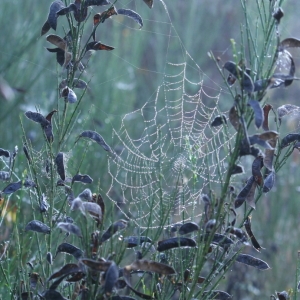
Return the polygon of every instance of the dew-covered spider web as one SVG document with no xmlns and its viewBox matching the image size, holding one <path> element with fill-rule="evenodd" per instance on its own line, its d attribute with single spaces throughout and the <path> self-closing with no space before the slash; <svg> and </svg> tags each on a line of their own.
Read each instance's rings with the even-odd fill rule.
<svg viewBox="0 0 300 300">
<path fill-rule="evenodd" d="M 229 135 L 226 126 L 211 127 L 211 122 L 221 114 L 219 102 L 223 91 L 215 86 L 214 90 L 206 88 L 206 80 L 210 81 L 186 52 L 188 61 L 181 63 L 167 62 L 162 84 L 158 88 L 156 94 L 140 108 L 125 115 L 122 119 L 120 128 L 113 128 L 113 142 L 120 150 L 115 158 L 109 160 L 109 173 L 111 177 L 111 184 L 107 196 L 117 205 L 124 216 L 131 219 L 140 227 L 156 227 L 167 217 L 169 224 L 185 220 L 196 220 L 200 218 L 202 213 L 201 197 L 202 193 L 209 193 L 210 189 L 220 189 L 224 175 L 228 169 L 227 162 L 230 146 L 234 135 Z M 190 67 L 199 79 L 195 82 L 188 77 Z M 116 194 L 123 195 L 116 201 Z"/>
<path fill-rule="evenodd" d="M 220 100 L 226 92 L 221 87 L 222 79 L 221 75 L 219 83 L 214 82 L 200 67 L 185 48 L 170 20 L 165 63 L 160 84 L 154 93 L 146 99 L 145 103 L 135 110 L 122 116 L 120 127 L 113 127 L 112 134 L 112 142 L 116 150 L 116 154 L 113 158 L 109 158 L 108 167 L 111 182 L 106 195 L 118 208 L 123 218 L 130 219 L 140 228 L 159 227 L 163 224 L 171 224 L 189 220 L 196 221 L 201 218 L 203 211 L 201 195 L 210 191 L 219 192 L 222 187 L 222 181 L 228 169 L 227 163 L 231 144 L 236 135 L 229 133 L 227 125 L 212 127 L 211 123 L 218 116 L 225 114 L 227 119 L 228 106 L 220 105 Z M 180 58 L 173 59 L 172 52 L 179 48 L 182 52 Z M 166 14 L 171 20 L 165 5 Z"/>
</svg>

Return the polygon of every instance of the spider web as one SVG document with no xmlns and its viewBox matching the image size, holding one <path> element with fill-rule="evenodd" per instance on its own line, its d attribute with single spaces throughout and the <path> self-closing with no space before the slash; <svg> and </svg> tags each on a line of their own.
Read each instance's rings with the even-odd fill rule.
<svg viewBox="0 0 300 300">
<path fill-rule="evenodd" d="M 114 158 L 109 160 L 109 173 L 111 177 L 111 184 L 107 195 L 117 206 L 125 217 L 129 218 L 142 228 L 147 227 L 158 227 L 166 217 L 170 225 L 180 221 L 195 220 L 202 215 L 201 194 L 208 191 L 213 187 L 220 188 L 222 176 L 227 170 L 226 163 L 228 152 L 233 135 L 229 136 L 225 126 L 211 127 L 211 123 L 215 117 L 221 114 L 219 105 L 221 90 L 213 95 L 209 95 L 205 88 L 204 74 L 190 56 L 186 53 L 190 61 L 194 62 L 193 71 L 197 71 L 199 80 L 194 82 L 187 77 L 189 65 L 187 62 L 179 63 L 168 62 L 162 83 L 158 88 L 156 94 L 153 99 L 149 99 L 141 108 L 125 115 L 122 120 L 120 128 L 113 130 L 113 139 L 115 144 L 119 145 L 120 151 Z M 132 133 L 133 126 L 138 129 L 139 134 Z M 115 197 L 116 193 L 122 195 L 118 201 Z"/>
<path fill-rule="evenodd" d="M 152 97 L 140 108 L 123 116 L 120 127 L 113 127 L 112 140 L 118 150 L 115 156 L 110 158 L 108 164 L 108 172 L 111 178 L 111 182 L 106 195 L 118 208 L 122 217 L 132 220 L 139 228 L 158 228 L 162 225 L 191 220 L 196 221 L 201 218 L 203 211 L 201 203 L 201 195 L 212 190 L 217 191 L 221 189 L 223 176 L 227 170 L 227 163 L 231 141 L 235 138 L 233 133 L 229 134 L 227 126 L 212 127 L 211 122 L 223 113 L 228 115 L 228 111 L 220 103 L 220 96 L 224 94 L 222 88 L 207 76 L 185 49 L 171 21 L 165 66 L 161 83 Z M 177 48 L 183 49 L 181 61 L 173 61 L 172 51 Z M 169 18 L 166 5 L 161 1 Z"/>
</svg>

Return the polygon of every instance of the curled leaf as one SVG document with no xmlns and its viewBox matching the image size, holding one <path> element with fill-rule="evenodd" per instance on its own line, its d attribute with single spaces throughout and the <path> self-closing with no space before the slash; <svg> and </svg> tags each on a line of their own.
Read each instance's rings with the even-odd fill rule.
<svg viewBox="0 0 300 300">
<path fill-rule="evenodd" d="M 20 189 L 21 189 L 22 185 L 22 181 L 18 181 L 18 182 L 11 183 L 5 187 L 1 193 L 6 194 L 11 194 L 15 192 Z"/>
<path fill-rule="evenodd" d="M 295 38 L 287 38 L 282 41 L 281 41 L 279 46 L 284 49 L 291 48 L 295 48 L 295 47 L 299 48 L 300 46 L 300 40 Z"/>
<path fill-rule="evenodd" d="M 50 228 L 50 227 L 40 221 L 36 220 L 32 220 L 26 225 L 25 230 L 26 231 L 32 231 L 41 233 L 50 234 L 51 229 Z"/>
<path fill-rule="evenodd" d="M 268 264 L 262 260 L 254 257 L 250 255 L 246 254 L 238 254 L 237 258 L 236 256 L 236 261 L 240 263 L 241 263 L 257 268 L 260 270 L 266 270 L 270 268 Z"/>
<path fill-rule="evenodd" d="M 239 118 L 237 110 L 235 106 L 234 106 L 230 109 L 229 114 L 229 120 L 232 125 L 236 130 L 237 131 L 238 131 L 241 125 L 239 121 Z"/>
<path fill-rule="evenodd" d="M 41 114 L 37 112 L 27 111 L 26 113 L 25 111 L 25 116 L 29 119 L 35 122 L 41 124 L 39 125 L 44 126 L 49 125 L 49 121 Z"/>
<path fill-rule="evenodd" d="M 239 165 L 234 165 L 231 171 L 231 175 L 240 174 L 244 173 L 244 169 L 243 166 Z"/>
<path fill-rule="evenodd" d="M 175 238 L 166 239 L 158 242 L 157 252 L 158 251 L 160 252 L 175 248 L 184 247 L 196 247 L 196 241 L 190 238 L 180 237 L 173 237 Z"/>
<path fill-rule="evenodd" d="M 83 255 L 83 251 L 80 249 L 76 247 L 71 244 L 67 243 L 63 243 L 59 245 L 57 249 L 55 257 L 59 253 L 65 253 L 74 256 L 77 260 L 81 258 Z"/>
<path fill-rule="evenodd" d="M 230 72 L 235 78 L 240 80 L 241 88 L 247 92 L 252 93 L 254 90 L 254 85 L 252 80 L 250 76 L 246 72 L 241 69 L 242 68 L 238 66 L 233 62 L 229 61 L 224 64 L 223 68 Z"/>
<path fill-rule="evenodd" d="M 247 233 L 250 238 L 252 244 L 255 249 L 256 249 L 259 253 L 262 248 L 256 239 L 252 231 L 251 226 L 251 221 L 250 217 L 247 217 L 244 223 L 245 228 Z"/>
<path fill-rule="evenodd" d="M 296 142 L 300 142 L 300 134 L 296 133 L 291 133 L 293 134 L 289 134 L 283 138 L 280 145 L 281 147 L 281 149 L 286 147 L 292 143 L 298 141 Z"/>
<path fill-rule="evenodd" d="M 210 127 L 215 127 L 225 124 L 227 124 L 226 116 L 223 113 L 222 115 L 215 117 L 215 118 L 210 125 L 212 126 Z"/>
<path fill-rule="evenodd" d="M 65 100 L 70 103 L 76 103 L 77 101 L 77 97 L 74 91 L 68 87 L 66 87 L 62 90 L 61 94 L 62 98 L 63 96 Z"/>
<path fill-rule="evenodd" d="M 41 32 L 41 36 L 47 33 L 51 28 L 51 26 L 49 22 L 47 21 L 49 20 L 47 20 L 42 27 Z"/>
<path fill-rule="evenodd" d="M 76 235 L 81 238 L 82 236 L 82 234 L 80 228 L 76 225 L 71 223 L 63 222 L 59 222 L 57 225 L 57 227 L 64 231 L 68 233 L 72 233 L 72 234 Z"/>
<path fill-rule="evenodd" d="M 234 203 L 235 207 L 235 209 L 240 207 L 245 201 L 251 189 L 253 184 L 255 181 L 253 176 L 251 176 L 247 181 L 246 185 L 245 186 L 240 192 L 236 198 Z"/>
<path fill-rule="evenodd" d="M 83 80 L 76 78 L 74 78 L 73 82 L 73 86 L 74 88 L 85 89 L 87 88 L 87 83 Z M 59 89 L 61 89 L 61 90 L 65 88 L 66 86 L 67 88 L 67 79 L 64 79 L 59 85 Z"/>
<path fill-rule="evenodd" d="M 86 189 L 78 195 L 78 199 L 79 197 L 81 200 L 92 201 L 92 193 L 90 189 Z"/>
<path fill-rule="evenodd" d="M 100 145 L 105 151 L 113 153 L 112 149 L 111 149 L 100 134 L 94 131 L 88 130 L 87 131 L 83 131 L 80 135 L 79 138 L 84 137 L 91 139 Z"/>
<path fill-rule="evenodd" d="M 153 0 L 143 0 L 151 10 L 152 6 L 153 8 Z"/>
<path fill-rule="evenodd" d="M 263 167 L 263 159 L 265 159 L 261 156 L 259 156 L 255 158 L 252 164 L 252 174 L 256 183 L 260 186 L 262 186 L 263 182 L 263 176 L 261 172 L 261 168 Z"/>
<path fill-rule="evenodd" d="M 268 118 L 269 112 L 272 108 L 273 107 L 269 104 L 266 104 L 263 108 L 264 116 L 264 120 L 262 126 L 263 130 L 268 131 L 269 131 Z"/>
<path fill-rule="evenodd" d="M 74 3 L 71 3 L 70 5 L 64 8 L 60 9 L 57 13 L 58 17 L 59 16 L 65 15 L 71 12 L 77 12 L 78 8 L 77 7 Z"/>
<path fill-rule="evenodd" d="M 72 182 L 80 182 L 85 184 L 89 184 L 93 182 L 93 180 L 89 175 L 83 174 L 85 175 L 80 174 L 76 174 L 72 179 Z"/>
<path fill-rule="evenodd" d="M 125 269 L 130 270 L 137 270 L 153 272 L 158 273 L 164 275 L 171 275 L 176 274 L 176 272 L 173 267 L 172 267 L 168 265 L 150 260 L 136 260 L 130 265 L 125 267 Z"/>
<path fill-rule="evenodd" d="M 57 21 L 58 15 L 57 17 L 57 12 L 64 8 L 65 6 L 61 0 L 57 0 L 53 2 L 52 2 L 49 9 L 48 20 L 47 20 L 49 24 L 52 29 L 56 30 L 57 25 Z"/>
<path fill-rule="evenodd" d="M 140 28 L 144 27 L 143 26 L 143 21 L 140 15 L 135 12 L 135 11 L 128 9 L 118 9 L 117 12 L 118 14 L 127 16 L 128 17 L 132 19 L 139 24 Z"/>
<path fill-rule="evenodd" d="M 9 158 L 10 156 L 10 152 L 1 148 L 0 149 L 0 156 L 5 156 L 3 157 Z"/>
<path fill-rule="evenodd" d="M 60 49 L 64 51 L 66 51 L 67 47 L 67 43 L 66 40 L 65 40 L 58 36 L 53 34 L 46 36 L 46 40 L 56 46 Z"/>
<path fill-rule="evenodd" d="M 114 47 L 109 46 L 96 41 L 92 41 L 94 42 L 89 42 L 86 47 L 86 52 L 90 50 L 96 50 L 94 51 L 100 50 L 104 50 L 109 51 L 114 50 Z"/>
<path fill-rule="evenodd" d="M 65 174 L 64 159 L 64 154 L 65 153 L 59 152 L 56 157 L 55 159 L 55 163 L 57 167 L 57 172 L 62 180 L 64 181 L 66 178 Z"/>
<path fill-rule="evenodd" d="M 186 223 L 181 226 L 180 227 L 178 233 L 181 235 L 187 234 L 192 232 L 197 231 L 200 229 L 198 225 L 194 222 L 188 222 Z"/>
<path fill-rule="evenodd" d="M 259 128 L 262 126 L 264 120 L 264 116 L 263 111 L 258 101 L 253 99 L 250 99 L 248 102 L 248 106 L 249 104 L 252 108 L 254 112 L 255 122 L 256 127 Z"/>
<path fill-rule="evenodd" d="M 112 262 L 111 261 L 99 260 L 98 261 L 90 259 L 85 258 L 81 260 L 81 262 L 93 270 L 98 271 L 107 271 L 110 266 Z"/>
<path fill-rule="evenodd" d="M 264 193 L 266 193 L 270 191 L 273 187 L 275 183 L 275 172 L 273 171 L 271 171 L 267 176 L 264 181 L 263 190 Z"/>
<path fill-rule="evenodd" d="M 112 260 L 111 264 L 105 274 L 104 291 L 104 293 L 108 296 L 110 296 L 117 281 L 119 276 L 119 270 L 116 264 Z"/>
<path fill-rule="evenodd" d="M 58 278 L 62 276 L 66 276 L 72 274 L 77 273 L 83 270 L 76 264 L 70 263 L 65 265 L 58 271 L 52 274 L 48 279 L 48 281 L 52 280 L 53 279 Z"/>
<path fill-rule="evenodd" d="M 5 171 L 0 171 L 0 180 L 6 181 L 7 180 L 10 178 L 10 173 Z"/>
</svg>

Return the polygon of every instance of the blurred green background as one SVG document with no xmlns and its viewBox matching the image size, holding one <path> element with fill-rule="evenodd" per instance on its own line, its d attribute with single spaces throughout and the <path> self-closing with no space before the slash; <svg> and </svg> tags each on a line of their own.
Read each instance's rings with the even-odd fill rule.
<svg viewBox="0 0 300 300">
<path fill-rule="evenodd" d="M 97 32 L 97 39 L 106 44 L 113 46 L 115 50 L 108 52 L 102 51 L 94 54 L 83 77 L 86 81 L 90 81 L 88 90 L 80 107 L 80 114 L 73 132 L 75 137 L 80 131 L 89 129 L 98 131 L 112 147 L 117 147 L 112 139 L 112 128 L 118 129 L 124 115 L 142 107 L 146 101 L 153 98 L 166 73 L 167 63 L 189 63 L 192 67 L 200 71 L 196 80 L 203 79 L 206 92 L 210 95 L 216 95 L 223 86 L 220 100 L 226 105 L 232 101 L 212 60 L 206 55 L 210 50 L 219 58 L 221 64 L 232 59 L 230 39 L 235 39 L 239 45 L 241 24 L 243 24 L 243 14 L 239 0 L 188 0 L 165 0 L 167 11 L 161 2 L 156 0 L 152 11 L 140 0 L 120 0 L 115 4 L 119 8 L 129 8 L 138 12 L 144 20 L 144 26 L 140 31 L 137 24 L 121 16 L 115 16 L 99 26 Z M 1 0 L 0 7 L 0 74 L 15 91 L 15 99 L 9 101 L 0 96 L 1 105 L 0 116 L 1 148 L 12 149 L 17 144 L 22 149 L 22 133 L 20 118 L 23 120 L 25 132 L 37 149 L 41 146 L 40 134 L 32 123 L 24 120 L 23 112 L 39 108 L 45 115 L 57 107 L 57 83 L 66 76 L 56 63 L 54 55 L 44 48 L 50 46 L 40 34 L 41 28 L 46 19 L 51 1 L 42 0 L 38 1 Z M 222 287 L 234 295 L 236 299 L 262 299 L 277 291 L 293 288 L 296 280 L 295 275 L 297 264 L 297 251 L 300 247 L 299 234 L 300 205 L 299 201 L 300 183 L 300 173 L 299 169 L 300 155 L 297 150 L 277 177 L 276 187 L 262 199 L 252 217 L 253 229 L 265 250 L 258 256 L 267 261 L 272 269 L 262 272 L 236 265 L 223 281 Z M 281 22 L 280 31 L 282 38 L 291 37 L 300 38 L 298 13 L 300 9 L 300 2 L 296 0 L 286 0 L 283 7 L 285 15 Z M 105 154 L 98 151 L 91 152 L 89 158 L 85 160 L 83 172 L 97 178 L 101 188 L 105 192 L 109 183 Z M 299 101 L 300 86 L 297 81 L 287 89 L 278 89 L 267 94 L 268 102 L 276 108 L 283 104 L 289 103 L 297 105 Z M 285 122 L 281 133 L 299 130 L 299 118 L 294 116 Z M 83 148 L 73 146 L 74 139 L 70 138 L 71 142 L 64 150 L 74 152 L 68 166 L 72 174 L 72 161 L 81 155 Z M 24 157 L 19 156 L 16 172 L 21 171 L 26 164 Z M 258 17 L 253 0 L 249 5 L 254 22 Z M 296 65 L 300 63 L 300 50 L 292 50 Z M 63 36 L 63 19 L 59 19 L 57 34 Z M 6 238 L 6 229 L 3 225 L 0 229 L 0 243 Z M 139 124 L 133 123 L 132 134 L 138 135 L 140 131 Z M 92 14 L 101 12 L 101 8 L 93 7 Z M 86 26 L 92 30 L 91 18 Z"/>
</svg>

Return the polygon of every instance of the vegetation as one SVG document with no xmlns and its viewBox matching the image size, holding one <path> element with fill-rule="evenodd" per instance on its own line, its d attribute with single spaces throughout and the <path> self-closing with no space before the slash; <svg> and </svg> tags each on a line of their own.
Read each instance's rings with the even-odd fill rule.
<svg viewBox="0 0 300 300">
<path fill-rule="evenodd" d="M 216 299 L 247 298 L 250 293 L 260 297 L 269 295 L 276 289 L 287 290 L 273 295 L 273 299 L 297 299 L 298 269 L 287 271 L 296 279 L 279 288 L 274 280 L 265 286 L 254 278 L 251 268 L 261 274 L 283 272 L 288 256 L 277 264 L 273 257 L 279 250 L 274 238 L 287 245 L 290 241 L 296 221 L 283 222 L 281 217 L 293 215 L 297 209 L 295 204 L 270 212 L 273 204 L 268 198 L 276 188 L 279 196 L 287 194 L 287 183 L 281 184 L 280 174 L 288 174 L 285 165 L 299 147 L 300 135 L 287 127 L 285 120 L 298 113 L 300 108 L 287 101 L 275 106 L 272 101 L 282 88 L 297 85 L 296 62 L 290 52 L 300 47 L 300 40 L 293 38 L 280 38 L 281 27 L 285 20 L 282 1 L 240 1 L 241 27 L 232 31 L 235 36 L 224 36 L 230 43 L 232 54 L 224 61 L 224 55 L 213 50 L 214 40 L 212 36 L 205 41 L 211 51 L 197 59 L 192 34 L 182 40 L 184 26 L 175 26 L 174 14 L 185 15 L 190 27 L 194 24 L 197 1 L 191 2 L 191 7 L 181 3 L 174 9 L 174 0 L 163 2 L 148 0 L 127 4 L 120 0 L 112 4 L 105 0 L 78 0 L 74 2 L 55 0 L 50 6 L 46 23 L 35 14 L 29 19 L 27 40 L 12 54 L 22 60 L 7 59 L 1 67 L 0 89 L 3 105 L 1 120 L 3 139 L 0 151 L 1 162 L 0 237 L 0 295 L 4 299 Z M 152 41 L 143 36 L 138 44 L 133 35 L 147 36 L 147 29 L 139 31 L 131 29 L 143 28 L 145 20 L 153 20 L 154 16 L 159 19 L 157 40 Z M 38 64 L 27 68 L 27 76 L 11 78 L 34 56 L 38 56 Z M 226 4 L 219 14 L 219 28 L 232 12 Z M 209 66 L 219 73 L 212 78 L 201 66 Z M 135 64 L 122 58 L 129 52 L 136 58 Z M 34 85 L 35 81 L 39 81 L 37 90 L 20 87 Z M 273 236 L 268 248 L 265 243 L 266 234 Z M 23 13 L 30 12 L 31 6 L 24 3 Z M 18 39 L 20 28 L 13 28 L 17 33 L 10 38 Z M 36 44 L 37 28 L 41 29 L 41 37 Z M 47 50 L 41 48 L 42 39 L 47 41 Z M 13 13 L 14 0 L 6 5 Z M 260 217 L 271 226 L 257 222 Z M 121 49 L 120 54 L 114 54 L 114 47 Z M 140 88 L 142 81 L 147 81 L 146 87 Z M 49 68 L 57 64 L 56 73 Z M 298 259 L 293 255 L 291 265 Z M 6 18 L 2 28 L 8 27 Z"/>
</svg>

